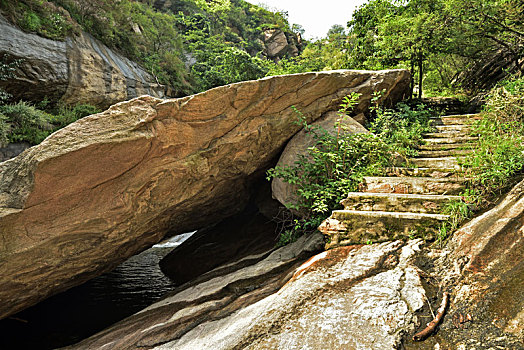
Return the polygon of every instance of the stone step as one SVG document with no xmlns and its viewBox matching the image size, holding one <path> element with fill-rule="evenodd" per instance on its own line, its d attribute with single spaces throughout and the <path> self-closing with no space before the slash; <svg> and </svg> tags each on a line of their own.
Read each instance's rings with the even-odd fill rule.
<svg viewBox="0 0 524 350">
<path fill-rule="evenodd" d="M 466 179 L 454 176 L 452 177 L 441 178 L 421 177 L 365 177 L 363 182 L 360 186 L 362 192 L 375 193 L 428 194 L 435 194 L 457 195 L 464 191 Z"/>
<path fill-rule="evenodd" d="M 459 164 L 456 157 L 442 157 L 440 158 L 409 158 L 408 163 L 412 166 L 422 168 L 430 168 L 455 169 L 460 172 L 462 169 Z"/>
<path fill-rule="evenodd" d="M 442 222 L 449 219 L 449 215 L 416 213 L 385 212 L 381 212 L 342 210 L 337 210 L 332 213 L 331 217 L 327 219 L 320 225 L 319 230 L 329 237 L 329 242 L 326 246 L 327 249 L 334 247 L 361 243 L 376 242 L 380 242 L 399 239 L 405 239 L 419 237 L 429 240 L 434 240 Z"/>
<path fill-rule="evenodd" d="M 419 151 L 417 158 L 440 158 L 447 157 L 462 156 L 473 152 L 475 150 L 469 149 L 452 149 L 448 150 L 427 150 Z"/>
<path fill-rule="evenodd" d="M 405 212 L 422 213 L 439 214 L 444 206 L 451 201 L 460 201 L 461 196 L 433 195 L 406 194 L 390 193 L 374 193 L 352 192 L 341 202 L 345 210 L 368 211 L 397 212 Z"/>
<path fill-rule="evenodd" d="M 445 137 L 435 137 L 437 138 L 429 137 L 424 137 L 425 144 L 463 144 L 478 140 L 478 138 L 477 137 L 467 136 L 452 136 L 448 135 Z"/>
<path fill-rule="evenodd" d="M 428 144 L 419 145 L 417 150 L 430 151 L 444 150 L 461 149 L 470 149 L 474 148 L 475 144 L 476 143 L 470 142 L 468 143 L 452 143 L 448 144 L 444 143 Z"/>
<path fill-rule="evenodd" d="M 452 115 L 432 118 L 430 119 L 432 124 L 436 126 L 437 125 L 455 125 L 459 124 L 466 125 L 471 124 L 474 120 L 478 120 L 481 119 L 480 114 L 467 114 L 465 115 Z"/>
<path fill-rule="evenodd" d="M 444 132 L 440 132 L 424 133 L 423 136 L 424 139 L 429 138 L 450 138 L 463 137 L 467 137 L 469 136 L 469 132 L 463 131 L 448 131 Z"/>
<path fill-rule="evenodd" d="M 452 168 L 432 168 L 428 167 L 424 168 L 416 168 L 396 167 L 386 168 L 386 175 L 388 176 L 403 177 L 401 176 L 416 177 L 426 177 L 439 178 L 448 177 L 456 173 L 459 170 Z"/>
<path fill-rule="evenodd" d="M 434 127 L 440 132 L 453 132 L 457 131 L 466 132 L 470 132 L 472 128 L 468 125 L 460 124 L 451 124 L 449 125 L 438 125 Z"/>
</svg>

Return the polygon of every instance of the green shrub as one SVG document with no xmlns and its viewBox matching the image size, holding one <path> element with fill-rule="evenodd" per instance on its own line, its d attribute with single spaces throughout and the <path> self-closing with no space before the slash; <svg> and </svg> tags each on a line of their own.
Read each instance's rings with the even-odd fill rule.
<svg viewBox="0 0 524 350">
<path fill-rule="evenodd" d="M 0 114 L 0 147 L 2 147 L 6 145 L 9 141 L 10 124 L 9 124 L 6 116 L 1 113 Z"/>
<path fill-rule="evenodd" d="M 0 106 L 0 112 L 6 117 L 5 122 L 10 124 L 9 141 L 12 142 L 28 142 L 32 144 L 37 144 L 44 140 L 52 131 L 53 127 L 49 122 L 50 118 L 50 115 L 24 102 L 18 102 L 20 103 Z"/>
<path fill-rule="evenodd" d="M 40 17 L 34 12 L 33 11 L 29 11 L 24 14 L 23 22 L 21 24 L 22 28 L 32 32 L 37 32 L 40 28 L 42 25 Z"/>
<path fill-rule="evenodd" d="M 470 154 L 463 160 L 462 164 L 467 170 L 467 174 L 471 179 L 470 188 L 475 190 L 482 196 L 488 198 L 500 194 L 524 168 L 524 77 L 503 82 L 490 92 L 480 120 L 474 124 L 472 134 L 478 136 L 479 140 L 474 152 Z"/>
<path fill-rule="evenodd" d="M 394 149 L 399 154 L 405 158 L 410 157 L 415 157 L 418 153 L 416 147 L 423 142 L 423 133 L 430 132 L 434 130 L 430 123 L 430 118 L 435 112 L 421 104 L 417 105 L 413 107 L 406 103 L 402 102 L 397 104 L 396 109 L 385 109 L 376 107 L 372 108 L 376 111 L 376 116 L 368 126 L 369 130 L 377 135 Z"/>
<path fill-rule="evenodd" d="M 101 110 L 96 107 L 92 105 L 86 104 L 80 104 L 75 106 L 71 106 L 63 105 L 59 107 L 57 112 L 49 116 L 49 120 L 53 125 L 55 130 L 62 128 L 76 121 L 77 120 L 89 115 L 99 113 Z"/>
</svg>

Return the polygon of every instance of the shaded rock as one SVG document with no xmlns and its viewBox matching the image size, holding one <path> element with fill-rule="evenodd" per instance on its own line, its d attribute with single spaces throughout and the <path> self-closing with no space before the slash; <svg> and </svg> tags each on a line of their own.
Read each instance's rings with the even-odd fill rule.
<svg viewBox="0 0 524 350">
<path fill-rule="evenodd" d="M 283 168 L 292 166 L 299 160 L 300 156 L 304 156 L 308 154 L 308 148 L 316 145 L 316 141 L 313 132 L 308 132 L 301 130 L 287 144 L 278 161 L 277 166 Z M 335 126 L 338 120 L 341 124 L 341 132 L 348 133 L 368 133 L 370 132 L 348 115 L 342 118 L 335 111 L 331 111 L 322 116 L 322 117 L 310 125 L 314 128 L 322 128 L 332 135 L 336 135 L 337 130 Z M 278 178 L 272 179 L 272 189 L 273 197 L 284 205 L 297 203 L 299 199 L 294 185 L 285 182 Z"/>
<path fill-rule="evenodd" d="M 11 24 L 0 15 L 0 55 L 6 55 L 11 59 L 21 59 L 21 63 L 15 78 L 0 82 L 0 86 L 10 93 L 17 99 L 39 102 L 46 98 L 52 101 L 60 101 L 67 104 L 87 103 L 106 108 L 115 103 L 142 95 L 147 94 L 160 98 L 164 97 L 164 87 L 157 82 L 155 78 L 144 70 L 137 64 L 111 50 L 87 33 L 82 33 L 78 36 L 68 38 L 63 42 L 46 39 L 33 34 L 26 33 Z"/>
<path fill-rule="evenodd" d="M 240 213 L 224 220 L 215 225 L 199 230 L 185 242 L 167 255 L 160 263 L 161 271 L 178 284 L 183 284 L 229 261 L 239 260 L 247 256 L 254 256 L 258 259 L 273 250 L 279 234 L 277 224 L 262 214 L 257 206 L 253 197 L 247 207 Z M 271 197 L 270 183 L 263 178 L 256 186 L 262 188 L 263 196 Z M 250 260 L 244 260 L 244 264 L 249 263 Z"/>
<path fill-rule="evenodd" d="M 217 222 L 242 210 L 248 201 L 252 181 L 269 167 L 288 139 L 299 130 L 291 106 L 295 104 L 311 122 L 327 111 L 335 109 L 346 94 L 374 88 L 391 87 L 390 92 L 399 94 L 410 83 L 407 70 L 385 71 L 338 71 L 281 76 L 223 86 L 193 96 L 165 101 L 147 96 L 114 105 L 105 112 L 84 118 L 54 133 L 40 144 L 27 150 L 17 157 L 0 164 L 0 301 L 0 317 L 6 316 L 111 269 L 129 257 L 157 243 L 168 233 L 172 235 L 193 231 Z"/>
<path fill-rule="evenodd" d="M 157 349 L 336 349 L 398 349 L 403 332 L 412 332 L 416 316 L 412 313 L 422 307 L 424 300 L 424 292 L 416 271 L 411 262 L 421 242 L 417 241 L 405 246 L 399 241 L 378 245 L 341 247 L 315 256 L 296 270 L 292 279 L 277 292 L 224 318 L 217 320 L 207 320 L 177 339 L 154 348 Z"/>
<path fill-rule="evenodd" d="M 269 29 L 264 32 L 264 41 L 266 48 L 265 52 L 269 58 L 282 57 L 287 51 L 289 49 L 289 45 L 288 41 L 284 32 L 278 29 Z"/>
<path fill-rule="evenodd" d="M 29 143 L 23 142 L 21 143 L 10 143 L 8 144 L 4 147 L 0 147 L 0 162 L 10 159 L 15 157 L 31 146 Z"/>
<path fill-rule="evenodd" d="M 220 319 L 246 306 L 254 303 L 281 288 L 293 275 L 293 271 L 307 258 L 321 250 L 323 243 L 321 234 L 301 237 L 297 242 L 281 248 L 265 257 L 250 256 L 230 263 L 201 276 L 196 280 L 180 287 L 171 295 L 136 314 L 85 340 L 67 349 L 98 349 L 108 345 L 112 349 L 126 349 L 142 347 L 150 348 L 180 337 L 201 323 L 215 319 Z M 259 259 L 248 266 L 231 271 L 231 266 L 240 266 L 244 260 Z"/>
</svg>

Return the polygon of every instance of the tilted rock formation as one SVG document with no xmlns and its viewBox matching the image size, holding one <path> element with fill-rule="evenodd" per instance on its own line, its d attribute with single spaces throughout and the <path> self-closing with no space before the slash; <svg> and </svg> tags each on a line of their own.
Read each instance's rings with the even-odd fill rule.
<svg viewBox="0 0 524 350">
<path fill-rule="evenodd" d="M 289 252 L 311 239 L 321 246 L 323 241 L 316 234 L 311 237 L 302 237 L 300 241 L 275 251 L 271 256 L 257 264 L 222 277 L 207 281 L 180 291 L 102 332 L 70 348 L 75 349 L 98 349 L 108 345 L 113 349 L 147 348 L 152 349 L 319 349 L 397 349 L 405 332 L 412 333 L 417 319 L 414 312 L 424 306 L 424 290 L 412 261 L 419 248 L 420 241 L 414 241 L 407 245 L 397 242 L 371 246 L 359 246 L 343 247 L 316 255 L 300 266 L 293 269 L 288 277 L 285 272 L 279 276 L 280 287 L 268 294 L 268 281 L 272 280 L 266 276 L 268 267 L 275 264 L 274 259 L 289 261 Z M 240 286 L 255 288 L 232 302 L 230 293 L 242 287 L 233 288 L 234 276 L 246 279 Z M 248 284 L 254 270 L 261 280 L 260 285 Z M 224 289 L 222 293 L 211 293 Z"/>
<path fill-rule="evenodd" d="M 112 349 L 152 348 L 180 337 L 201 323 L 213 319 L 220 319 L 259 300 L 263 299 L 268 295 L 276 292 L 293 276 L 293 272 L 309 257 L 322 250 L 323 240 L 320 234 L 304 236 L 294 243 L 271 252 L 271 250 L 232 261 L 176 289 L 167 297 L 130 317 L 83 341 L 67 349 L 98 349 L 107 344 Z M 197 347 L 193 349 L 215 349 L 211 347 Z"/>
<path fill-rule="evenodd" d="M 264 42 L 266 46 L 265 52 L 267 56 L 271 58 L 280 57 L 287 52 L 290 47 L 287 39 L 285 33 L 278 29 L 269 29 L 264 32 Z"/>
<path fill-rule="evenodd" d="M 111 269 L 129 257 L 161 240 L 164 236 L 191 231 L 217 222 L 242 210 L 248 199 L 250 181 L 268 168 L 287 140 L 299 130 L 291 105 L 300 109 L 310 122 L 330 110 L 336 109 L 343 96 L 353 92 L 363 92 L 360 108 L 369 106 L 372 91 L 387 88 L 387 95 L 401 97 L 409 84 L 409 72 L 402 70 L 386 71 L 338 71 L 281 76 L 223 86 L 193 96 L 165 101 L 147 96 L 114 105 L 105 112 L 84 118 L 54 133 L 39 145 L 27 150 L 17 157 L 0 164 L 0 317 L 6 316 Z"/>
<path fill-rule="evenodd" d="M 70 37 L 63 41 L 55 41 L 43 38 L 37 35 L 25 33 L 11 24 L 4 18 L 0 16 L 0 55 L 5 55 L 10 59 L 20 59 L 21 63 L 15 78 L 0 82 L 0 86 L 17 98 L 37 102 L 47 98 L 53 101 L 60 101 L 66 104 L 87 103 L 106 108 L 115 103 L 142 95 L 147 94 L 160 98 L 164 97 L 164 87 L 157 82 L 154 77 L 145 71 L 137 64 L 111 50 L 87 33 L 83 33 L 75 37 Z"/>
</svg>

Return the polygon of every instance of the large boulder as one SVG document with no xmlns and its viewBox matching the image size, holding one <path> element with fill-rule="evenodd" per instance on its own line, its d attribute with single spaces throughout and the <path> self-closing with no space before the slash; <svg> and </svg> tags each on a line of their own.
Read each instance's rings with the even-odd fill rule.
<svg viewBox="0 0 524 350">
<path fill-rule="evenodd" d="M 272 58 L 281 57 L 287 52 L 290 47 L 286 36 L 284 32 L 279 29 L 269 29 L 264 32 L 264 41 L 266 48 L 265 52 L 268 57 Z"/>
<path fill-rule="evenodd" d="M 309 148 L 316 145 L 317 141 L 313 131 L 300 130 L 287 144 L 278 161 L 277 166 L 281 168 L 291 167 L 303 156 L 307 156 Z M 327 113 L 310 125 L 313 128 L 320 128 L 328 132 L 329 134 L 334 135 L 338 132 L 353 134 L 354 133 L 369 133 L 369 131 L 352 118 L 346 115 L 339 115 L 339 112 L 332 111 Z M 279 178 L 274 178 L 271 185 L 273 197 L 285 206 L 298 203 L 299 199 L 295 186 L 286 182 Z M 341 127 L 339 131 L 336 127 L 337 122 Z M 294 213 L 300 215 L 299 211 Z"/>
<path fill-rule="evenodd" d="M 508 195 L 494 208 L 469 222 L 456 232 L 447 247 L 443 252 L 443 258 L 438 261 L 434 274 L 441 276 L 443 288 L 450 290 L 451 294 L 450 308 L 439 333 L 433 340 L 444 348 L 491 349 L 497 348 L 512 349 L 523 349 L 524 337 L 524 180 L 512 189 Z"/>
<path fill-rule="evenodd" d="M 54 133 L 40 144 L 27 150 L 17 157 L 0 164 L 0 307 L 0 317 L 6 316 L 111 269 L 127 258 L 151 246 L 167 235 L 174 235 L 208 226 L 241 211 L 248 201 L 252 181 L 271 166 L 284 145 L 300 128 L 290 106 L 295 105 L 312 122 L 327 111 L 336 109 L 343 96 L 375 87 L 379 90 L 387 87 L 391 95 L 402 95 L 409 83 L 409 72 L 402 70 L 385 71 L 338 71 L 281 76 L 223 86 L 193 96 L 165 101 L 146 96 L 112 106 L 105 112 L 84 118 Z M 362 99 L 362 105 L 369 104 L 369 100 Z"/>
<path fill-rule="evenodd" d="M 256 264 L 231 273 L 182 288 L 174 294 L 69 349 L 98 349 L 108 345 L 113 349 L 147 348 L 152 349 L 332 349 L 398 349 L 404 333 L 413 334 L 418 317 L 414 313 L 423 307 L 425 294 L 413 260 L 420 246 L 420 240 L 405 245 L 398 241 L 379 245 L 342 247 L 316 255 L 300 266 L 293 265 L 305 252 L 313 253 L 324 242 L 318 233 L 309 237 L 303 236 L 299 241 L 275 251 L 265 259 Z M 275 273 L 280 265 L 280 273 Z"/>
<path fill-rule="evenodd" d="M 26 33 L 9 23 L 4 17 L 0 16 L 0 56 L 4 54 L 7 58 L 21 60 L 16 77 L 7 81 L 0 81 L 0 86 L 17 98 L 37 102 L 47 98 L 53 101 L 60 101 L 67 104 L 89 103 L 105 109 L 115 103 L 142 95 L 147 94 L 160 98 L 164 97 L 164 86 L 160 85 L 152 75 L 148 73 L 137 64 L 110 49 L 87 33 L 82 33 L 73 37 L 69 37 L 64 41 L 55 41 L 43 38 L 37 35 Z"/>
</svg>

